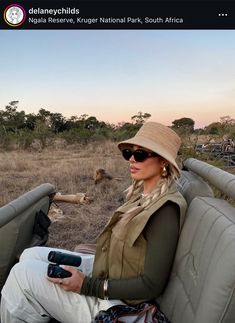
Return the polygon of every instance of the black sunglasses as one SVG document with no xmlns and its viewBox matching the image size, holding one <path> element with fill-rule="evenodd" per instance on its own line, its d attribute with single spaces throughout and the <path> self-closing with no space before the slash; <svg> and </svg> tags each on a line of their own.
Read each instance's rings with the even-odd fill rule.
<svg viewBox="0 0 235 323">
<path fill-rule="evenodd" d="M 124 149 L 122 150 L 122 154 L 124 158 L 124 159 L 129 160 L 131 157 L 133 155 L 136 162 L 142 162 L 148 158 L 151 157 L 153 157 L 160 156 L 156 153 L 152 152 L 148 152 L 144 150 L 140 149 L 133 151 L 129 149 Z"/>
</svg>

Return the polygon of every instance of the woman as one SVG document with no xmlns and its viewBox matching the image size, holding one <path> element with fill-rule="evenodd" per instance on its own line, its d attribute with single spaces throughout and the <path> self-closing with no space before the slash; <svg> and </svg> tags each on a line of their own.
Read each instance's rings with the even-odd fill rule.
<svg viewBox="0 0 235 323">
<path fill-rule="evenodd" d="M 1 316 L 2 323 L 21 322 L 40 323 L 49 321 L 51 316 L 62 322 L 75 323 L 75 322 L 88 323 L 102 310 L 106 310 L 114 304 L 137 303 L 154 300 L 163 292 L 170 272 L 173 261 L 180 230 L 183 224 L 186 207 L 186 202 L 176 188 L 174 182 L 180 171 L 175 161 L 180 144 L 180 139 L 174 131 L 163 125 L 153 122 L 145 123 L 133 138 L 119 143 L 118 147 L 122 152 L 124 158 L 129 162 L 131 175 L 133 182 L 127 193 L 127 202 L 117 209 L 97 240 L 96 252 L 91 276 L 87 269 L 80 271 L 70 266 L 63 266 L 67 271 L 71 272 L 72 276 L 64 279 L 46 277 L 48 248 L 42 247 L 28 249 L 23 252 L 19 263 L 13 267 L 2 292 Z M 86 263 L 85 257 L 82 263 Z"/>
</svg>

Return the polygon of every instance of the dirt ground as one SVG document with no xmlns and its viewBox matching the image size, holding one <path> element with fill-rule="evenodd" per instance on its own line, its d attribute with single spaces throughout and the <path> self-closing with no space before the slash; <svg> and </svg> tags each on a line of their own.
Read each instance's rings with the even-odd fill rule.
<svg viewBox="0 0 235 323">
<path fill-rule="evenodd" d="M 60 203 L 52 204 L 52 207 L 58 208 L 64 213 L 55 217 L 49 229 L 49 239 L 47 245 L 72 250 L 80 243 L 94 243 L 95 239 L 111 216 L 114 210 L 124 202 L 124 194 L 122 189 L 120 189 L 120 183 L 116 183 L 109 180 L 104 180 L 104 182 L 98 184 L 92 189 L 92 193 L 88 195 L 92 197 L 94 201 L 87 205 L 83 205 Z"/>
<path fill-rule="evenodd" d="M 52 223 L 49 229 L 50 233 L 47 245 L 72 250 L 80 243 L 93 243 L 100 232 L 111 216 L 114 210 L 124 202 L 125 195 L 124 191 L 131 183 L 128 164 L 122 157 L 115 144 L 111 142 L 99 143 L 92 143 L 85 146 L 75 146 L 53 149 L 46 149 L 40 153 L 35 151 L 29 152 L 22 151 L 4 152 L 0 152 L 0 185 L 2 189 L 2 193 L 0 196 L 0 206 L 4 205 L 28 191 L 43 183 L 49 182 L 55 186 L 56 191 L 67 194 L 85 193 L 94 200 L 89 204 L 83 205 L 62 203 L 52 204 L 52 208 L 56 209 L 57 213 L 50 212 Z M 106 179 L 95 185 L 94 176 L 94 171 L 100 168 L 104 169 L 114 179 Z M 222 169 L 235 174 L 235 167 L 225 167 Z"/>
<path fill-rule="evenodd" d="M 128 167 L 128 163 L 122 157 L 115 143 L 109 142 L 104 143 L 93 143 L 83 146 L 72 146 L 61 149 L 46 149 L 41 152 L 27 151 L 0 152 L 0 186 L 2 190 L 0 197 L 0 206 L 4 205 L 30 190 L 43 183 L 49 183 L 53 184 L 57 192 L 64 194 L 69 194 L 84 193 L 94 201 L 87 205 L 77 205 L 62 203 L 56 203 L 60 210 L 60 214 L 53 217 L 49 236 L 48 245 L 73 250 L 78 243 L 93 242 L 113 212 L 124 200 L 124 196 L 123 192 L 131 183 Z M 106 179 L 99 183 L 95 184 L 94 177 L 95 170 L 102 168 L 114 179 Z M 51 207 L 57 207 L 53 203 Z"/>
</svg>

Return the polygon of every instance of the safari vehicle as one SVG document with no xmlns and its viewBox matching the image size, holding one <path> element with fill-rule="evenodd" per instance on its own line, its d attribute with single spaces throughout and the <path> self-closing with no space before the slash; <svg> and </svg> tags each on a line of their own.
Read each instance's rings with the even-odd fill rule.
<svg viewBox="0 0 235 323">
<path fill-rule="evenodd" d="M 203 144 L 200 150 L 200 152 L 205 153 L 211 153 L 209 154 L 217 155 L 221 153 L 222 151 L 222 144 L 220 143 L 210 143 L 206 144 Z M 197 151 L 199 151 L 198 149 Z"/>
<path fill-rule="evenodd" d="M 214 197 L 212 186 L 221 191 L 230 199 L 235 199 L 235 176 L 196 159 L 190 158 L 185 161 L 178 186 L 188 203 L 187 216 L 181 232 L 174 262 L 169 280 L 164 292 L 158 300 L 162 310 L 172 323 L 235 323 L 235 208 L 224 199 Z M 23 249 L 36 243 L 42 244 L 46 241 L 42 233 L 46 231 L 45 220 L 55 188 L 49 184 L 43 184 L 0 209 L 0 288 L 2 288 L 10 269 L 18 258 Z M 39 232 L 41 232 L 41 241 Z"/>
<path fill-rule="evenodd" d="M 203 150 L 204 146 L 204 144 L 195 144 L 195 147 L 194 148 L 196 152 L 201 152 Z"/>
<path fill-rule="evenodd" d="M 0 288 L 1 290 L 12 266 L 17 262 L 22 251 L 26 248 L 37 245 L 43 245 L 46 243 L 48 236 L 48 228 L 50 224 L 50 220 L 47 216 L 53 197 L 55 189 L 51 184 L 46 183 L 39 186 L 31 191 L 26 193 L 8 204 L 0 208 Z"/>
<path fill-rule="evenodd" d="M 213 155 L 217 155 L 221 153 L 222 153 L 222 144 L 220 143 L 210 143 L 206 144 L 196 144 L 195 147 L 195 151 L 202 153 L 212 154 Z"/>
</svg>

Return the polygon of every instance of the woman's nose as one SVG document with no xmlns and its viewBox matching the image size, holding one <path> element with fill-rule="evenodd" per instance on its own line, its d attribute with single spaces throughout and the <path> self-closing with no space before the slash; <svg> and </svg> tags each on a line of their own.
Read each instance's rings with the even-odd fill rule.
<svg viewBox="0 0 235 323">
<path fill-rule="evenodd" d="M 129 160 L 131 162 L 136 162 L 134 158 L 134 155 L 132 155 Z"/>
</svg>

